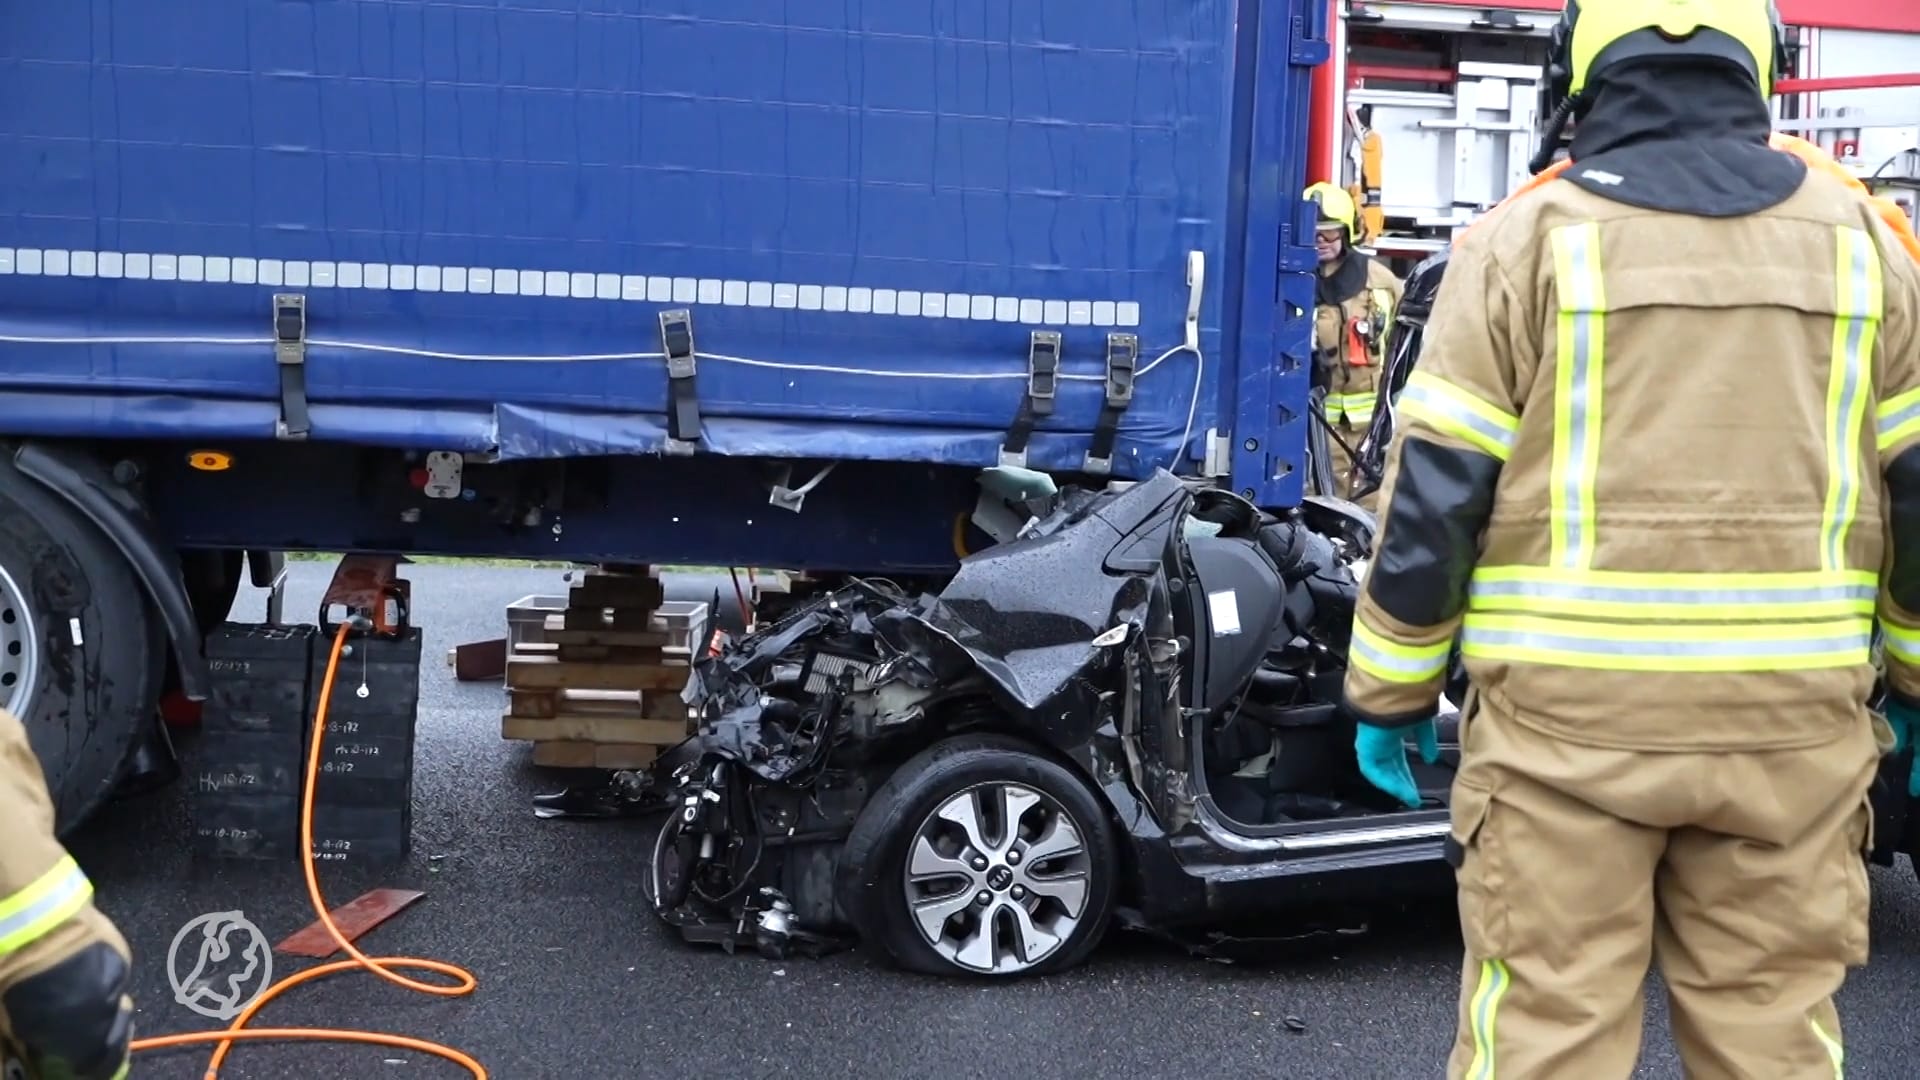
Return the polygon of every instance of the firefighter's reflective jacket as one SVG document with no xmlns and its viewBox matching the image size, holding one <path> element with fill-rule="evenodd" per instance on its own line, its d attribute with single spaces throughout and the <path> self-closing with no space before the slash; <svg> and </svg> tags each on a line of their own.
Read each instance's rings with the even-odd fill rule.
<svg viewBox="0 0 1920 1080">
<path fill-rule="evenodd" d="M 0 1060 L 22 1055 L 29 1076 L 100 1080 L 126 1076 L 133 1008 L 127 993 L 129 971 L 127 946 L 115 927 L 93 906 L 93 888 L 87 876 L 54 836 L 54 813 L 41 768 L 18 719 L 0 709 L 0 875 Z"/>
<path fill-rule="evenodd" d="M 1384 265 L 1358 252 L 1349 252 L 1346 265 L 1321 284 L 1314 325 L 1314 350 L 1319 378 L 1326 387 L 1325 414 L 1337 427 L 1344 423 L 1351 431 L 1363 431 L 1372 419 L 1385 361 L 1384 346 L 1402 291 L 1402 283 Z"/>
<path fill-rule="evenodd" d="M 1876 610 L 1884 627 L 1889 683 L 1896 694 L 1920 700 L 1920 269 L 1911 237 L 1851 180 L 1819 164 L 1803 145 L 1777 144 L 1814 164 L 1798 192 L 1775 207 L 1741 217 L 1711 218 L 1647 211 L 1548 179 L 1494 210 L 1457 242 L 1425 336 L 1422 360 L 1398 400 L 1399 435 L 1389 453 L 1381 534 L 1356 617 L 1346 693 L 1356 713 L 1389 726 L 1433 713 L 1456 632 L 1471 680 L 1489 708 L 1567 741 L 1626 750 L 1769 750 L 1819 745 L 1853 728 L 1874 676 L 1868 650 Z"/>
</svg>

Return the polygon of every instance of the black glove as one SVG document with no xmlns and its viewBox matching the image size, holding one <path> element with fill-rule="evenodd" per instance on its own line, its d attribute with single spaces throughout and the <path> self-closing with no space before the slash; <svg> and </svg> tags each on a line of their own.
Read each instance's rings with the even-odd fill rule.
<svg viewBox="0 0 1920 1080">
<path fill-rule="evenodd" d="M 126 959 L 111 946 L 97 941 L 56 965 L 8 988 L 0 998 L 15 1040 L 21 1045 L 30 1080 L 121 1080 L 125 1077 L 133 1026 L 133 1009 L 127 993 L 130 971 Z"/>
</svg>

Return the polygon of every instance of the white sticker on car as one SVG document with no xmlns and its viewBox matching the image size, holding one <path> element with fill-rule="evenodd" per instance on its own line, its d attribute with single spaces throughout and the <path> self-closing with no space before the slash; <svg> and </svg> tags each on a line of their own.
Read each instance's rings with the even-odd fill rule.
<svg viewBox="0 0 1920 1080">
<path fill-rule="evenodd" d="M 1208 594 L 1212 633 L 1214 637 L 1237 635 L 1242 631 L 1235 590 L 1225 590 Z"/>
</svg>

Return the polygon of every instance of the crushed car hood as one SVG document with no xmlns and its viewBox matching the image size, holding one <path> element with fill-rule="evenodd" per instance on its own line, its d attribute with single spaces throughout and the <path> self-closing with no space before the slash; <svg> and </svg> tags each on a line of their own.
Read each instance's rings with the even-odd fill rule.
<svg viewBox="0 0 1920 1080">
<path fill-rule="evenodd" d="M 937 695 L 984 691 L 999 709 L 1057 747 L 1084 746 L 1100 713 L 1102 688 L 1113 685 L 1109 671 L 1137 641 L 1151 602 L 1151 587 L 1134 570 L 1163 558 L 1177 500 L 1188 498 L 1184 482 L 1165 472 L 1119 490 L 1070 492 L 1030 518 L 1015 538 L 965 559 L 940 593 L 911 596 L 881 579 L 856 580 L 713 655 L 701 655 L 687 696 L 702 721 L 699 735 L 673 757 L 688 761 L 697 753 L 714 752 L 739 760 L 768 781 L 790 782 L 824 751 L 806 736 L 807 724 L 786 701 L 765 691 L 770 685 L 802 681 L 810 693 L 825 693 L 840 678 L 847 693 L 881 699 L 889 686 L 901 708 L 920 707 Z M 875 724 L 889 722 L 888 704 L 870 705 Z"/>
</svg>

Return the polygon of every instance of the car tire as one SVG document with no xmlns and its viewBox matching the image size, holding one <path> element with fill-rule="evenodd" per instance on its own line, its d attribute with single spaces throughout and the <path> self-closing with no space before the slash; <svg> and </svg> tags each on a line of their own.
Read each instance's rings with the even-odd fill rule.
<svg viewBox="0 0 1920 1080">
<path fill-rule="evenodd" d="M 166 647 L 132 567 L 110 540 L 63 501 L 0 457 L 0 705 L 25 704 L 15 710 L 41 763 L 63 835 L 85 820 L 113 791 L 144 724 L 153 722 Z"/>
<path fill-rule="evenodd" d="M 937 975 L 1009 978 L 1060 971 L 1082 962 L 1103 936 L 1115 903 L 1119 869 L 1113 828 L 1106 810 L 1083 779 L 1016 739 L 975 735 L 944 740 L 903 764 L 863 808 L 842 851 L 837 875 L 840 907 L 864 940 L 902 968 Z M 1017 823 L 1011 832 L 1004 826 L 1009 810 Z"/>
<path fill-rule="evenodd" d="M 657 914 L 663 917 L 686 902 L 691 892 L 692 876 L 681 840 L 684 825 L 677 807 L 663 821 L 656 834 L 644 888 L 646 898 Z"/>
</svg>

